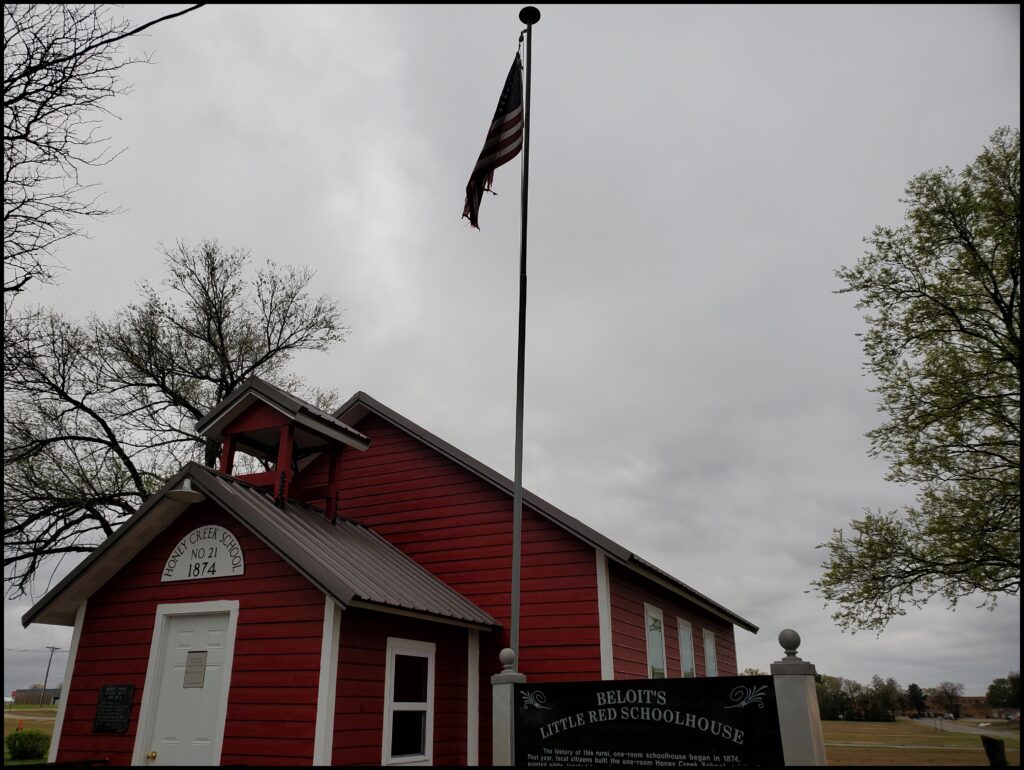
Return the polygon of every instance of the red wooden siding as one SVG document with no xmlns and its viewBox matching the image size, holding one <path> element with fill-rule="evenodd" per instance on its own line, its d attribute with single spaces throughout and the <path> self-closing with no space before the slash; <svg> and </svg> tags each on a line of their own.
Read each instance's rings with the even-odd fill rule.
<svg viewBox="0 0 1024 770">
<path fill-rule="evenodd" d="M 510 611 L 512 498 L 378 417 L 371 415 L 358 424 L 358 429 L 371 438 L 371 446 L 366 452 L 344 449 L 340 463 L 339 514 L 371 527 L 419 563 L 496 618 L 507 629 L 496 651 L 506 645 Z M 600 678 L 595 554 L 592 548 L 533 511 L 523 509 L 522 549 L 520 670 L 542 681 Z M 326 475 L 326 463 L 322 462 L 308 468 L 299 484 L 316 487 Z M 482 666 L 490 674 L 500 669 L 496 654 L 489 659 L 481 649 Z"/>
<path fill-rule="evenodd" d="M 467 630 L 388 614 L 349 609 L 342 612 L 339 652 L 335 723 L 332 765 L 380 765 L 382 755 L 387 637 L 436 643 L 435 665 L 433 763 L 437 766 L 464 766 L 466 761 L 467 699 Z"/>
<path fill-rule="evenodd" d="M 223 764 L 311 764 L 312 758 L 324 609 L 324 595 L 235 520 L 211 505 L 193 506 L 88 601 L 57 758 L 58 762 L 69 762 L 108 757 L 113 764 L 130 764 L 134 745 L 157 604 L 235 599 L 240 603 L 222 756 Z M 160 583 L 161 570 L 176 542 L 196 526 L 221 525 L 233 533 L 245 552 L 244 576 Z M 129 684 L 135 687 L 130 727 L 125 735 L 93 735 L 92 726 L 100 685 Z"/>
<path fill-rule="evenodd" d="M 250 406 L 227 426 L 221 431 L 226 435 L 259 430 L 286 425 L 291 422 L 290 418 L 265 403 L 259 402 Z"/>
<path fill-rule="evenodd" d="M 500 633 L 480 635 L 481 670 L 480 759 L 490 758 L 491 699 L 489 677 L 500 670 L 498 652 L 509 644 L 512 518 L 512 497 L 372 413 L 354 426 L 372 440 L 366 452 L 344 448 L 339 464 L 339 515 L 368 525 L 434 574 L 497 619 L 505 629 Z M 520 668 L 533 682 L 600 679 L 600 656 L 595 553 L 592 548 L 524 506 L 522 536 Z M 320 458 L 296 478 L 296 490 L 325 483 L 328 465 Z"/>
<path fill-rule="evenodd" d="M 720 677 L 737 675 L 734 632 L 731 624 L 693 605 L 688 604 L 671 592 L 648 582 L 626 568 L 609 561 L 609 578 L 611 606 L 613 659 L 616 680 L 648 677 L 644 602 L 662 610 L 665 635 L 665 648 L 668 677 L 681 677 L 681 672 L 677 618 L 689 620 L 693 630 L 696 676 L 705 676 L 703 630 L 708 629 L 715 633 L 718 670 Z"/>
</svg>

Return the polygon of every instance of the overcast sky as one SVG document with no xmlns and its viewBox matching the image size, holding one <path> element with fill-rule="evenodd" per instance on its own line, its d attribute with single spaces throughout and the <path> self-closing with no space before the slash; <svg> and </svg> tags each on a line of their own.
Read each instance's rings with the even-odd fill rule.
<svg viewBox="0 0 1024 770">
<path fill-rule="evenodd" d="M 880 423 L 857 336 L 865 324 L 833 272 L 858 260 L 873 226 L 903 223 L 902 189 L 914 174 L 947 165 L 959 170 L 974 159 L 998 125 L 1020 125 L 1020 10 L 1018 5 L 795 6 L 542 5 L 533 41 L 524 486 L 760 627 L 758 635 L 736 629 L 740 667 L 767 668 L 783 655 L 776 636 L 787 626 L 801 633 L 800 655 L 823 673 L 869 683 L 873 673 L 926 687 L 956 680 L 975 696 L 1020 664 L 1019 599 L 1004 599 L 994 613 L 966 601 L 952 614 L 941 603 L 893 621 L 881 636 L 841 632 L 808 584 L 820 575 L 821 544 L 869 507 L 891 510 L 913 500 L 914 490 L 884 482 L 885 463 L 868 457 L 864 433 Z M 513 475 L 519 240 L 519 159 L 501 168 L 481 207 L 479 233 L 461 218 L 465 187 L 517 46 L 519 5 L 225 6 L 210 6 L 155 27 L 125 50 L 153 52 L 153 63 L 126 70 L 134 91 L 107 105 L 120 117 L 103 127 L 123 156 L 90 176 L 125 213 L 88 226 L 92 237 L 64 244 L 62 286 L 28 296 L 77 317 L 108 313 L 136 297 L 136 282 L 164 275 L 158 245 L 216 237 L 225 248 L 245 247 L 255 259 L 314 267 L 317 289 L 339 299 L 352 335 L 328 354 L 302 356 L 294 364 L 312 386 L 335 388 L 343 400 L 360 389 L 507 476 Z M 42 680 L 50 644 L 68 648 L 71 629 L 19 625 L 28 599 L 5 606 L 5 691 Z M 123 11 L 138 24 L 185 6 L 127 6 Z M 55 655 L 51 681 L 63 679 L 64 652 Z"/>
</svg>

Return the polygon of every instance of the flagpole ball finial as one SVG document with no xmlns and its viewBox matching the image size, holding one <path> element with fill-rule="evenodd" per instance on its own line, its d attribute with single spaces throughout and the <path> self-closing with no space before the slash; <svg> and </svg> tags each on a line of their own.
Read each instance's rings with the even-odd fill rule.
<svg viewBox="0 0 1024 770">
<path fill-rule="evenodd" d="M 519 18 L 522 23 L 529 25 L 535 24 L 540 18 L 540 12 L 536 7 L 530 6 L 526 6 L 519 11 Z"/>
</svg>

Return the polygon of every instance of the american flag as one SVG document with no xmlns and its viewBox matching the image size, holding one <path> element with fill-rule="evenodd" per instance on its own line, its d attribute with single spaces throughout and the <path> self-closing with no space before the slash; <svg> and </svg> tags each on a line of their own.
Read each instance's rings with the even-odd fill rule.
<svg viewBox="0 0 1024 770">
<path fill-rule="evenodd" d="M 514 158 L 522 149 L 524 124 L 522 90 L 522 65 L 518 52 L 506 80 L 482 150 L 467 185 L 463 217 L 469 219 L 472 226 L 479 229 L 478 221 L 479 209 L 484 190 L 490 191 L 495 169 Z"/>
</svg>

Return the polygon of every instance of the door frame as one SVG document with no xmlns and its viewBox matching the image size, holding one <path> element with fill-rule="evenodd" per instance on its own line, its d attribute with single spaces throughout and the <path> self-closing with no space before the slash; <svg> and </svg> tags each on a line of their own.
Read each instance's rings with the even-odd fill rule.
<svg viewBox="0 0 1024 770">
<path fill-rule="evenodd" d="M 225 653 L 219 698 L 221 706 L 213 735 L 213 754 L 211 764 L 220 765 L 230 685 L 239 607 L 239 600 L 220 600 L 215 601 L 173 603 L 161 604 L 156 607 L 154 626 L 132 758 L 132 765 L 144 765 L 149 761 L 145 758 L 152 737 L 159 698 L 159 691 L 167 645 L 165 635 L 171 617 L 203 614 L 228 613 L 228 618 L 224 641 Z"/>
</svg>

